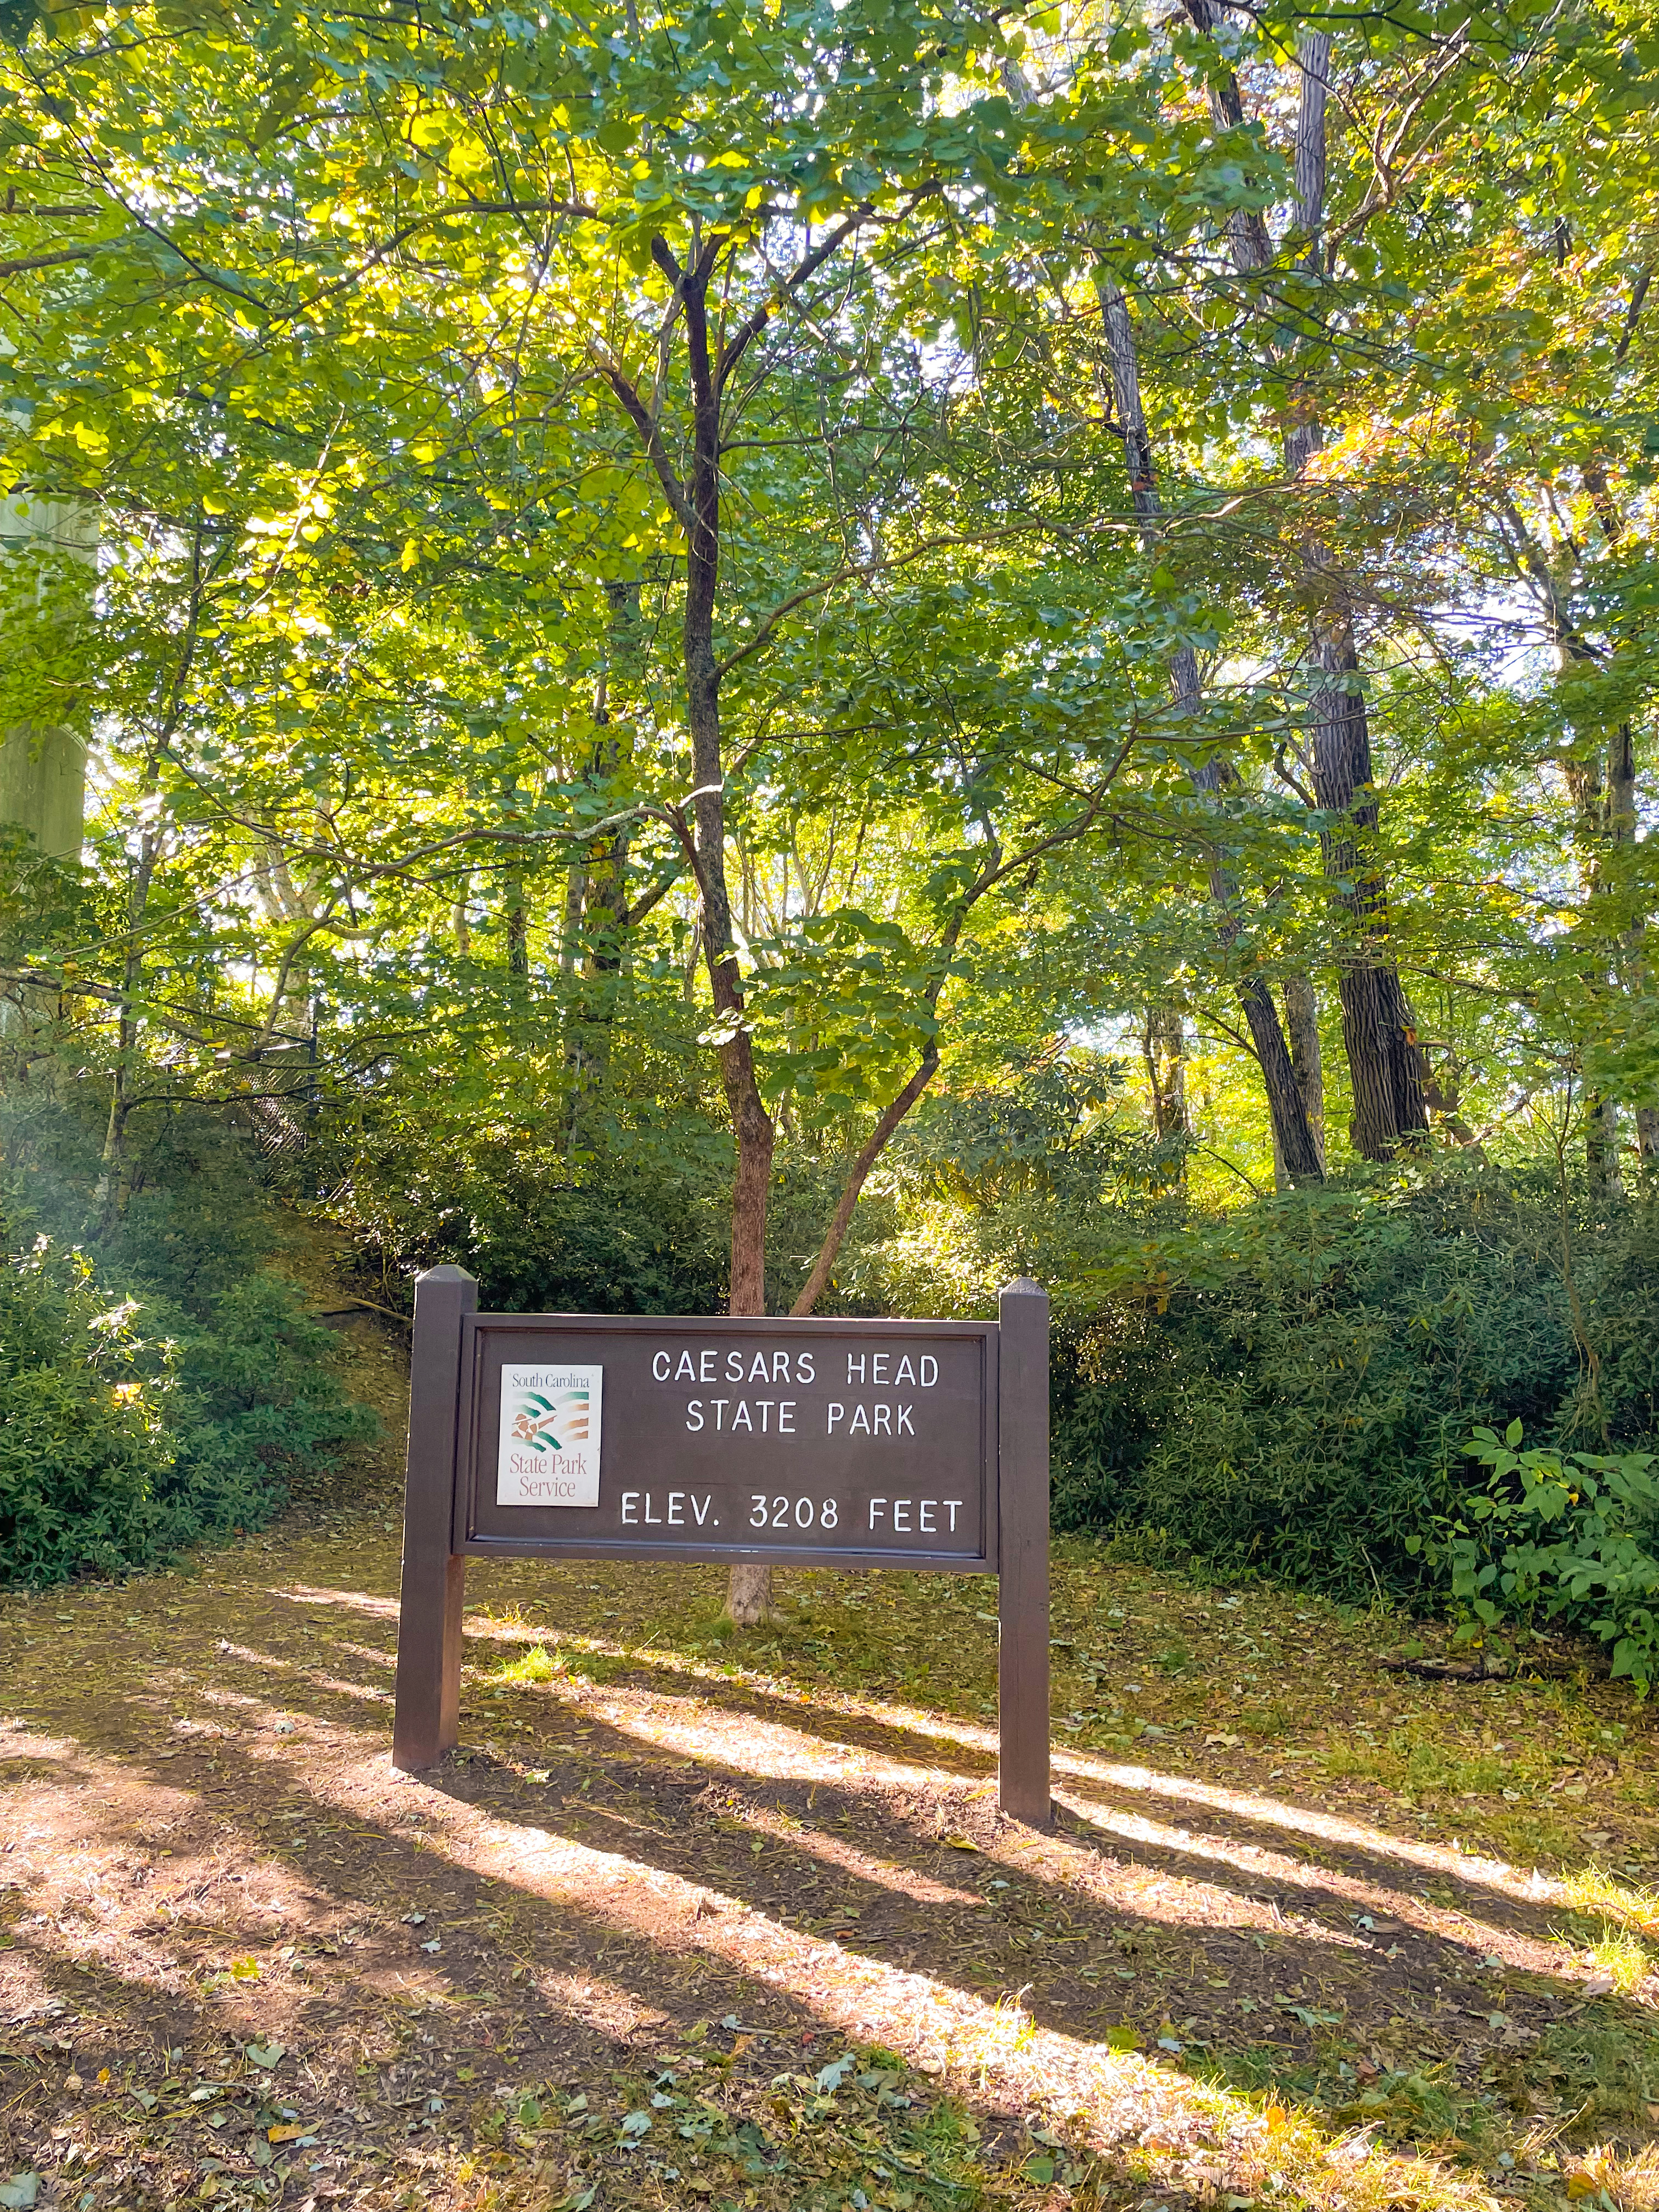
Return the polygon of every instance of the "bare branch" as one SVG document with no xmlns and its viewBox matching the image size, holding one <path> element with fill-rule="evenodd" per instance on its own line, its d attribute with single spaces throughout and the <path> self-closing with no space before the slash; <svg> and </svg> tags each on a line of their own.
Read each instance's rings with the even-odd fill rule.
<svg viewBox="0 0 1659 2212">
<path fill-rule="evenodd" d="M 58 265 L 82 261 L 89 258 L 99 249 L 90 244 L 0 262 L 0 279 Z"/>
</svg>

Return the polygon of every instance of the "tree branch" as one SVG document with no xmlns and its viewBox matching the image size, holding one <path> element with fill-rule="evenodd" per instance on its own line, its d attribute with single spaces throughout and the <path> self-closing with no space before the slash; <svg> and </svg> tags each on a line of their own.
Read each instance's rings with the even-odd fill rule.
<svg viewBox="0 0 1659 2212">
<path fill-rule="evenodd" d="M 95 246 L 87 245 L 66 248 L 38 255 L 0 262 L 0 279 L 53 266 L 88 259 L 99 249 Z"/>
<path fill-rule="evenodd" d="M 990 532 L 927 540 L 905 552 L 845 567 L 784 599 L 766 616 L 753 636 L 726 655 L 716 665 L 720 678 L 764 646 L 779 623 L 799 607 L 847 582 L 868 579 L 910 564 L 933 552 L 992 544 L 1029 535 L 1043 526 L 1036 520 Z"/>
<path fill-rule="evenodd" d="M 656 473 L 674 515 L 690 538 L 696 522 L 682 480 L 671 464 L 657 423 L 618 365 L 595 347 L 592 356 L 635 428 Z"/>
<path fill-rule="evenodd" d="M 780 300 L 789 296 L 816 271 L 875 210 L 870 204 L 863 204 L 798 264 L 795 270 L 778 285 L 778 297 L 758 307 L 738 328 L 731 341 L 721 348 L 716 385 L 722 394 L 729 377 L 749 345 L 763 333 L 774 315 Z"/>
</svg>

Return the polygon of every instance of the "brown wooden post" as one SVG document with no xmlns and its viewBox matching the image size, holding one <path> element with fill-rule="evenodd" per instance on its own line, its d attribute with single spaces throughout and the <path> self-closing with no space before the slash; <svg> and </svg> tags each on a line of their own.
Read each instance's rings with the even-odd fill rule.
<svg viewBox="0 0 1659 2212">
<path fill-rule="evenodd" d="M 1049 1302 L 1040 1285 L 1022 1278 L 1005 1287 L 1000 1299 L 998 1427 L 999 1436 L 1000 1808 L 1028 1825 L 1047 1827 L 1051 1819 L 1049 1679 Z"/>
<path fill-rule="evenodd" d="M 459 1267 L 442 1265 L 417 1279 L 411 1352 L 411 1390 L 392 1753 L 393 1765 L 408 1772 L 428 1767 L 457 1742 L 465 1559 L 452 1551 L 459 1408 L 462 1320 L 477 1307 L 477 1282 Z"/>
</svg>

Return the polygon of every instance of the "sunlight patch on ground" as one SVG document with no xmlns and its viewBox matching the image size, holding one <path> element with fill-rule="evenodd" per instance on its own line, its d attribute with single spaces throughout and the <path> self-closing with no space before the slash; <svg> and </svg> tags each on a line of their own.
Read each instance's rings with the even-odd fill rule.
<svg viewBox="0 0 1659 2212">
<path fill-rule="evenodd" d="M 1573 1904 L 1565 1883 L 1531 1869 L 1525 1872 L 1503 1861 L 1401 1837 L 1365 1823 L 1266 1796 L 1244 1792 L 1138 1764 L 1119 1763 L 1056 1746 L 1051 1760 L 1055 1776 L 1104 1784 L 1115 1790 L 1180 1798 L 1189 1804 L 1381 1856 L 1489 1889 L 1526 1904 Z M 726 1680 L 765 1695 L 871 1723 L 889 1731 L 911 1733 L 933 1741 L 996 1755 L 997 1730 L 957 1717 L 809 1687 L 726 1664 L 717 1668 L 658 1645 L 633 1645 L 607 1638 L 561 1634 L 468 1614 L 465 1627 L 496 1639 L 537 1639 L 568 1655 L 581 1651 L 680 1672 L 694 1680 Z"/>
<path fill-rule="evenodd" d="M 334 1607 L 357 1611 L 369 1616 L 397 1621 L 400 1615 L 400 1603 L 396 1598 L 377 1596 L 371 1593 L 306 1585 L 289 1585 L 270 1588 L 268 1595 L 299 1604 Z"/>
<path fill-rule="evenodd" d="M 1491 2202 L 1484 2189 L 1431 2163 L 1386 2153 L 1361 2133 L 1325 2130 L 1305 2114 L 1184 2077 L 1134 2051 L 1121 2051 L 1036 2021 L 1016 1998 L 991 1999 L 790 1928 L 723 1890 L 642 1863 L 624 1846 L 609 1851 L 467 1806 L 417 1778 L 392 1778 L 378 1735 L 336 1729 L 325 1768 L 302 1740 L 276 1735 L 276 1707 L 247 1709 L 259 1726 L 244 1748 L 306 1799 L 305 1818 L 386 1823 L 389 1795 L 434 1867 L 466 1868 L 648 1948 L 668 1972 L 703 1955 L 793 1996 L 851 2039 L 881 2041 L 931 2075 L 1000 2095 L 1085 2130 L 1101 2150 L 1128 2152 L 1169 2186 L 1188 2185 L 1194 2165 L 1210 2160 L 1237 2191 L 1265 2187 L 1276 2172 L 1279 2190 L 1362 2211 L 1407 2199 L 1469 2212 Z M 612 2035 L 665 2019 L 633 1992 L 605 1978 L 537 1962 L 534 1975 L 549 2003 Z M 181 1793 L 155 1785 L 115 1760 L 82 1759 L 76 1784 L 100 1783 L 106 1826 L 180 1808 Z M 219 1858 L 182 1865 L 169 1895 L 189 1899 L 199 1920 L 234 1838 Z M 188 1981 L 150 1942 L 124 1955 L 121 1972 L 177 1993 Z M 446 1978 L 440 1953 L 391 1981 L 428 2002 L 444 2002 Z M 822 1747 L 801 1742 L 786 1757 L 782 1730 L 769 1725 L 763 1740 L 774 1761 L 793 1769 L 823 1759 Z M 72 1962 L 76 1945 L 49 1921 L 38 1940 Z M 908 1874 L 872 1860 L 858 1870 L 881 1879 Z M 440 1880 L 428 1905 L 441 1929 L 444 1891 Z M 269 1863 L 270 1840 L 244 1839 Z M 1011 1856 L 1028 1841 L 1011 1837 Z"/>
</svg>

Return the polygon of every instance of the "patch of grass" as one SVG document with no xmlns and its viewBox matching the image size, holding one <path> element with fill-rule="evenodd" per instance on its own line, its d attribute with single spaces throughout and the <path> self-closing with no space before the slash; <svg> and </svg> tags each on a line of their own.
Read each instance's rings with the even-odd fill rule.
<svg viewBox="0 0 1659 2212">
<path fill-rule="evenodd" d="M 1647 2145 L 1632 2154 L 1622 2151 L 1613 2143 L 1594 2144 L 1583 2154 L 1576 2172 L 1567 2178 L 1570 2194 L 1589 2197 L 1593 2191 L 1618 2208 L 1618 2212 L 1659 2212 L 1659 2145 Z M 1574 2183 L 1586 2184 L 1589 2186 L 1575 2191 Z"/>
<path fill-rule="evenodd" d="M 1588 1955 L 1598 1972 L 1611 1977 L 1616 1992 L 1627 1995 L 1642 1986 L 1654 1969 L 1653 1955 L 1635 1936 L 1624 1929 L 1605 1925 L 1601 1935 L 1588 1946 Z"/>
<path fill-rule="evenodd" d="M 1610 2124 L 1646 2136 L 1650 2130 L 1649 2108 L 1659 2096 L 1659 2033 L 1640 2033 L 1604 2007 L 1597 2007 L 1575 2021 L 1562 2022 L 1546 2031 L 1524 2069 L 1528 2081 L 1551 2090 L 1573 2112 L 1564 2136 L 1604 2135 Z"/>
<path fill-rule="evenodd" d="M 1244 1709 L 1234 1715 L 1234 1724 L 1243 1735 L 1264 1741 L 1278 1741 L 1295 1732 L 1295 1719 L 1285 1706 L 1276 1700 L 1266 1707 Z"/>
<path fill-rule="evenodd" d="M 564 1678 L 569 1669 L 562 1653 L 550 1651 L 545 1644 L 538 1641 L 526 1653 L 502 1662 L 489 1671 L 489 1679 L 492 1683 L 538 1685 Z"/>
<path fill-rule="evenodd" d="M 1659 1929 L 1659 1892 L 1624 1881 L 1594 1863 L 1562 1877 L 1568 1904 L 1574 1911 L 1604 1920 L 1614 1927 L 1631 1931 Z"/>
</svg>

